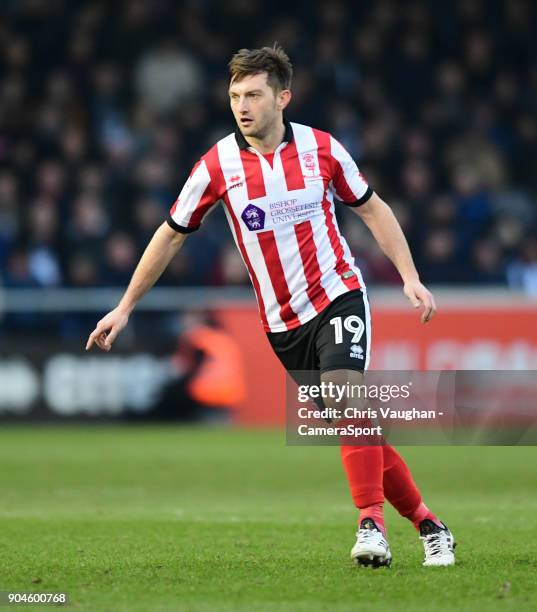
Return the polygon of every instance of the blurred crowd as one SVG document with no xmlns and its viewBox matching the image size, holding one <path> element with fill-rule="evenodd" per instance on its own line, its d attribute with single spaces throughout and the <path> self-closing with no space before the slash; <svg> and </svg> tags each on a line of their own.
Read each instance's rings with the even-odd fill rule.
<svg viewBox="0 0 537 612">
<path fill-rule="evenodd" d="M 423 280 L 434 284 L 507 284 L 537 295 L 537 101 L 536 4 L 528 0 L 458 0 L 443 2 L 382 0 L 352 2 L 348 1 L 156 0 L 84 0 L 4 0 L 0 13 L 0 280 L 5 287 L 125 286 L 146 243 L 167 214 L 194 162 L 218 139 L 233 129 L 227 94 L 227 60 L 239 48 L 282 43 L 294 63 L 293 99 L 287 118 L 331 131 L 353 155 L 370 184 L 393 208 L 408 237 Z M 189 240 L 162 278 L 165 286 L 247 284 L 248 279 L 221 210 L 215 211 Z M 340 223 L 368 283 L 398 283 L 397 275 L 360 222 L 340 206 Z"/>
</svg>

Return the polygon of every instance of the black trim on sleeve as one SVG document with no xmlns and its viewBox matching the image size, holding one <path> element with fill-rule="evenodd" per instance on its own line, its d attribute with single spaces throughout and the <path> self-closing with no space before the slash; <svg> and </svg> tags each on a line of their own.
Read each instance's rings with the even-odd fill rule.
<svg viewBox="0 0 537 612">
<path fill-rule="evenodd" d="M 374 192 L 372 188 L 368 186 L 366 191 L 362 197 L 354 202 L 350 203 L 344 203 L 347 205 L 353 207 L 358 207 L 364 204 L 370 199 Z"/>
<path fill-rule="evenodd" d="M 187 234 L 191 233 L 199 229 L 200 225 L 192 227 L 185 227 L 178 224 L 172 219 L 171 215 L 169 215 L 166 220 L 169 226 L 176 231 L 180 233 Z"/>
</svg>

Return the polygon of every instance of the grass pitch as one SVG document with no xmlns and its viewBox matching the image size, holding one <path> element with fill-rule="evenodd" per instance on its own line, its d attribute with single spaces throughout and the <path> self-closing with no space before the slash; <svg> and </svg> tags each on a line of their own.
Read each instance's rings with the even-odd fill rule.
<svg viewBox="0 0 537 612">
<path fill-rule="evenodd" d="M 283 432 L 165 427 L 80 427 L 4 428 L 0 433 L 0 518 L 1 522 L 0 591 L 67 591 L 75 609 L 106 611 L 234 611 L 483 610 L 537 609 L 537 513 L 536 482 L 537 449 L 529 447 L 409 447 L 400 449 L 413 471 L 427 503 L 448 523 L 459 542 L 457 564 L 454 568 L 422 568 L 422 546 L 413 527 L 388 507 L 387 516 L 388 534 L 394 558 L 392 569 L 357 568 L 348 560 L 357 521 L 335 447 L 286 447 Z"/>
</svg>

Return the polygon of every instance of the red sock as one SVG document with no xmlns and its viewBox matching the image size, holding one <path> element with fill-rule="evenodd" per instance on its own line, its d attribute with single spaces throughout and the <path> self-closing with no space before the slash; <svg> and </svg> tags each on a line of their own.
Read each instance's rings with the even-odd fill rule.
<svg viewBox="0 0 537 612">
<path fill-rule="evenodd" d="M 423 503 L 421 495 L 415 483 L 408 467 L 402 458 L 392 446 L 387 444 L 381 447 L 383 449 L 384 473 L 383 477 L 384 493 L 389 502 L 395 507 L 400 514 L 411 521 L 419 531 L 419 523 L 423 520 L 427 518 L 439 524 L 437 517 Z"/>
<path fill-rule="evenodd" d="M 412 521 L 416 529 L 419 531 L 420 527 L 420 524 L 423 520 L 428 519 L 434 522 L 439 526 L 442 526 L 439 520 L 429 509 L 422 501 L 419 506 L 410 514 L 409 514 L 407 518 Z"/>
<path fill-rule="evenodd" d="M 358 524 L 360 525 L 364 519 L 368 518 L 372 519 L 380 530 L 386 535 L 386 528 L 384 522 L 383 507 L 383 503 L 378 504 L 374 504 L 370 506 L 366 507 L 360 509 L 359 514 Z"/>
<path fill-rule="evenodd" d="M 360 509 L 360 521 L 367 516 L 373 518 L 378 527 L 385 532 L 383 513 L 384 492 L 383 487 L 383 451 L 381 446 L 353 446 L 341 445 L 341 456 L 348 480 L 352 498 L 356 507 Z"/>
</svg>

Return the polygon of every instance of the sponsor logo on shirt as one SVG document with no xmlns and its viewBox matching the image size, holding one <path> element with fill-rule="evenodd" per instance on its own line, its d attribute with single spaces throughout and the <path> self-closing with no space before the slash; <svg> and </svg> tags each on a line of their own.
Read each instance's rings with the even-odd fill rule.
<svg viewBox="0 0 537 612">
<path fill-rule="evenodd" d="M 242 212 L 241 217 L 244 222 L 250 231 L 255 231 L 263 229 L 265 224 L 265 212 L 261 209 L 253 204 L 249 204 Z"/>
<path fill-rule="evenodd" d="M 322 210 L 322 202 L 300 202 L 297 198 L 270 203 L 268 206 L 273 224 L 279 224 L 289 222 L 302 221 L 309 218 L 318 213 Z"/>
</svg>

